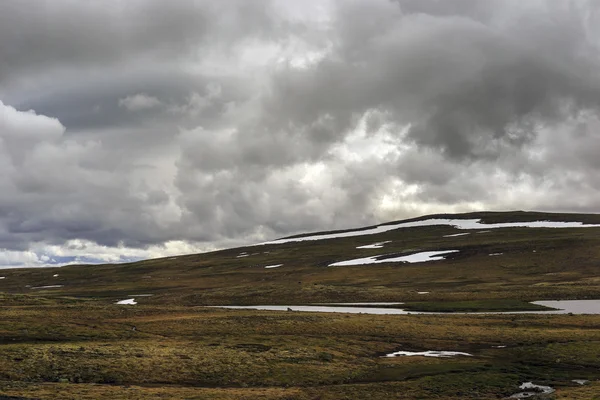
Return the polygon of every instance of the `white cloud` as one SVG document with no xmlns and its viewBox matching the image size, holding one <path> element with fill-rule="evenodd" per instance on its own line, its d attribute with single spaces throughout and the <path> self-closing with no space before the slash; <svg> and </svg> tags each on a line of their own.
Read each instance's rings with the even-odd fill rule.
<svg viewBox="0 0 600 400">
<path fill-rule="evenodd" d="M 157 98 L 143 93 L 133 95 L 123 98 L 119 99 L 118 103 L 120 107 L 123 107 L 132 112 L 150 109 L 156 108 L 162 105 L 162 104 Z"/>
<path fill-rule="evenodd" d="M 47 13 L 28 13 L 25 2 L 0 13 L 0 59 L 12 61 L 0 64 L 0 242 L 8 255 L 4 262 L 42 265 L 79 260 L 114 261 L 241 245 L 305 231 L 349 228 L 428 213 L 507 208 L 595 212 L 600 201 L 600 168 L 598 52 L 593 31 L 600 23 L 585 23 L 586 2 L 575 8 L 544 1 L 519 7 L 516 1 L 355 0 L 351 1 L 189 2 L 144 1 L 122 8 L 87 2 L 68 3 L 58 0 L 49 3 Z M 129 24 L 132 15 L 139 17 L 140 24 Z"/>
</svg>

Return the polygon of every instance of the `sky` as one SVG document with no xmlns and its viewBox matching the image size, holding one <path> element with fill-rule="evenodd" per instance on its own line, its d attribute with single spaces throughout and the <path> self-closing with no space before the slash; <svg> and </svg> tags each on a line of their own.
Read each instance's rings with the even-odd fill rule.
<svg viewBox="0 0 600 400">
<path fill-rule="evenodd" d="M 255 0 L 201 1 L 124 0 L 94 1 L 57 0 L 4 0 L 0 6 L 0 267 L 37 266 L 126 261 L 198 252 L 262 242 L 297 233 L 357 227 L 427 214 L 486 210 L 516 210 L 600 212 L 600 3 L 596 1 L 436 0 Z"/>
</svg>

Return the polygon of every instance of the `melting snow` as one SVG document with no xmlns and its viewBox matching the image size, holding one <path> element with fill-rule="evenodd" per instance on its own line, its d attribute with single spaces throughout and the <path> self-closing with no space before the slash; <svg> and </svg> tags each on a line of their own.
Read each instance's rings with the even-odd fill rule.
<svg viewBox="0 0 600 400">
<path fill-rule="evenodd" d="M 237 258 L 248 257 L 250 254 L 243 252 L 245 253 L 241 253 L 237 256 L 235 257 Z"/>
<path fill-rule="evenodd" d="M 31 289 L 41 289 L 58 288 L 63 287 L 63 285 L 45 285 L 47 286 L 31 287 L 29 288 Z"/>
<path fill-rule="evenodd" d="M 382 248 L 385 246 L 383 245 L 389 243 L 392 241 L 383 241 L 385 242 L 372 243 L 374 244 L 359 246 L 355 248 L 359 249 L 371 249 Z"/>
<path fill-rule="evenodd" d="M 420 295 L 431 293 L 427 291 L 420 291 L 416 293 Z"/>
<path fill-rule="evenodd" d="M 122 301 L 118 301 L 114 304 L 125 305 L 133 305 L 138 304 L 136 303 L 134 298 L 129 298 L 131 299 L 120 300 Z"/>
<path fill-rule="evenodd" d="M 406 228 L 441 225 L 448 225 L 460 229 L 468 230 L 473 229 L 486 229 L 509 228 L 519 227 L 538 228 L 572 228 L 595 227 L 600 227 L 600 224 L 584 224 L 580 222 L 566 222 L 542 221 L 522 222 L 500 223 L 491 224 L 481 223 L 481 219 L 429 219 L 427 220 L 415 221 L 384 225 L 379 225 L 372 228 L 361 230 L 357 230 L 328 234 L 313 235 L 301 237 L 287 238 L 261 243 L 259 244 L 279 244 L 298 241 L 317 240 L 377 234 L 401 228 Z"/>
<path fill-rule="evenodd" d="M 590 381 L 583 379 L 575 379 L 571 381 L 580 385 L 584 385 Z"/>
<path fill-rule="evenodd" d="M 537 385 L 530 382 L 525 382 L 518 387 L 521 389 L 532 389 L 535 391 L 522 392 L 514 394 L 509 397 L 510 398 L 520 399 L 527 398 L 540 394 L 540 393 L 545 394 L 549 394 L 554 392 L 555 390 L 548 386 Z"/>
<path fill-rule="evenodd" d="M 282 266 L 284 264 L 275 264 L 277 265 L 273 265 L 265 266 L 264 268 L 266 269 L 277 268 Z"/>
<path fill-rule="evenodd" d="M 445 235 L 442 237 L 454 237 L 468 235 L 471 233 L 460 233 L 456 234 Z"/>
<path fill-rule="evenodd" d="M 54 274 L 53 277 L 57 277 L 60 275 L 58 274 Z"/>
<path fill-rule="evenodd" d="M 338 262 L 328 265 L 331 266 L 348 266 L 355 265 L 374 264 L 392 262 L 401 262 L 414 263 L 439 260 L 444 260 L 446 255 L 460 251 L 458 250 L 445 250 L 443 251 L 433 251 L 423 252 L 402 256 L 379 259 L 383 256 L 377 256 L 361 258 Z"/>
<path fill-rule="evenodd" d="M 416 356 L 433 357 L 446 358 L 456 356 L 472 356 L 472 354 L 462 352 L 446 351 L 434 351 L 430 350 L 430 351 L 417 352 L 403 351 L 399 351 L 388 354 L 384 357 L 408 356 Z"/>
<path fill-rule="evenodd" d="M 1 277 L 0 278 L 1 279 L 5 279 L 5 277 L 3 276 Z"/>
</svg>

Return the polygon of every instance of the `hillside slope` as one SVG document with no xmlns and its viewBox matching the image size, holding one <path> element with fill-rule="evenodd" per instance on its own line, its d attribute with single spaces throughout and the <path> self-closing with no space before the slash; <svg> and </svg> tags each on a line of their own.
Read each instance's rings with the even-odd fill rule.
<svg viewBox="0 0 600 400">
<path fill-rule="evenodd" d="M 0 280 L 0 291 L 11 293 L 55 295 L 93 298 L 111 302 L 136 293 L 154 295 L 139 300 L 150 304 L 200 305 L 343 301 L 400 301 L 423 300 L 416 292 L 428 292 L 427 300 L 465 300 L 506 298 L 532 300 L 563 298 L 600 298 L 600 227 L 592 227 L 600 222 L 600 214 L 557 214 L 526 212 L 484 212 L 450 215 L 433 215 L 350 231 L 326 232 L 297 236 L 260 245 L 115 265 L 71 266 L 55 269 L 24 269 L 3 271 L 4 279 Z M 415 263 L 386 261 L 425 252 L 440 252 L 453 250 L 439 260 Z M 554 223 L 583 223 L 582 227 L 539 228 L 502 226 L 548 220 Z M 368 264 L 350 265 L 349 261 L 379 256 Z M 461 229 L 443 222 L 466 224 L 468 229 Z"/>
</svg>

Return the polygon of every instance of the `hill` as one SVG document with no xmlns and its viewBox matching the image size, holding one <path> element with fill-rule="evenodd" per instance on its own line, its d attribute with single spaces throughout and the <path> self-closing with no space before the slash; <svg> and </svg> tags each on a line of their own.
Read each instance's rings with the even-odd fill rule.
<svg viewBox="0 0 600 400">
<path fill-rule="evenodd" d="M 325 232 L 293 237 L 257 245 L 205 253 L 141 261 L 133 263 L 86 266 L 69 266 L 58 269 L 28 269 L 6 270 L 3 274 L 6 278 L 0 281 L 0 290 L 11 293 L 60 295 L 101 299 L 110 303 L 133 293 L 154 294 L 143 302 L 150 304 L 198 305 L 237 304 L 278 304 L 283 302 L 390 301 L 422 300 L 417 291 L 429 291 L 428 300 L 465 300 L 507 298 L 529 300 L 576 298 L 600 298 L 598 275 L 600 264 L 600 240 L 598 228 L 556 228 L 500 227 L 501 224 L 530 223 L 536 221 L 577 222 L 589 227 L 600 223 L 600 215 L 512 212 L 508 213 L 473 213 L 454 215 L 434 215 L 355 230 Z M 401 263 L 397 262 L 329 267 L 332 264 L 360 258 L 383 256 L 392 257 L 424 252 L 458 250 L 439 261 L 424 263 Z M 426 221 L 453 221 L 480 221 L 481 225 L 471 229 L 456 229 L 455 224 L 430 223 Z M 380 246 L 368 247 L 374 243 L 385 243 Z"/>
<path fill-rule="evenodd" d="M 119 264 L 1 271 L 0 290 L 0 394 L 33 398 L 226 398 L 306 399 L 375 398 L 499 398 L 518 392 L 520 383 L 530 381 L 559 389 L 552 395 L 588 399 L 599 392 L 600 315 L 502 314 L 455 314 L 451 312 L 503 312 L 549 310 L 531 300 L 600 299 L 600 214 L 555 214 L 531 212 L 479 213 L 433 215 L 358 229 L 298 235 L 256 245 L 205 253 Z M 327 314 L 210 308 L 203 306 L 278 305 L 285 307 L 321 303 L 363 303 L 367 302 L 392 303 L 378 306 L 408 310 L 435 312 L 422 315 Z M 432 350 L 465 353 L 448 358 L 411 355 Z M 396 357 L 380 357 L 398 351 L 403 355 Z M 592 380 L 583 386 L 573 379 Z"/>
</svg>

